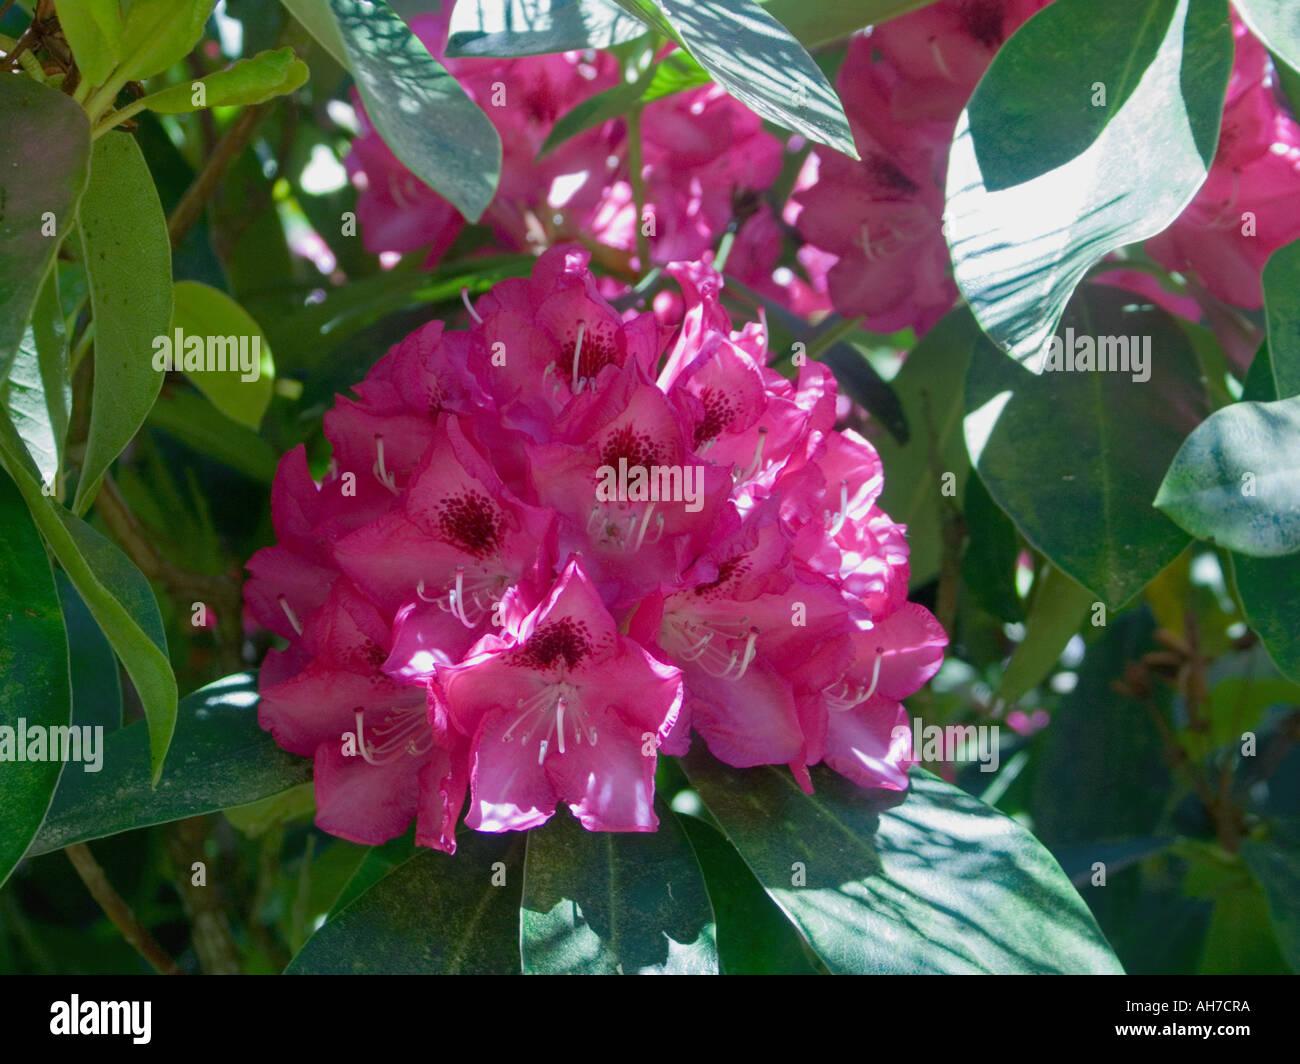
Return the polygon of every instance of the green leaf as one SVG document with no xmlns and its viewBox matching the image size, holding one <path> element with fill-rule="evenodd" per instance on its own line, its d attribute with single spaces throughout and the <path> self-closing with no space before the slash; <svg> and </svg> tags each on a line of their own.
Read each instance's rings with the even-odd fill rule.
<svg viewBox="0 0 1300 1064">
<path fill-rule="evenodd" d="M 256 431 L 274 392 L 275 370 L 270 347 L 260 326 L 241 306 L 223 292 L 194 281 L 180 281 L 174 285 L 172 333 L 179 329 L 186 338 L 199 337 L 205 339 L 207 351 L 214 351 L 214 340 L 218 345 L 210 368 L 184 371 L 189 378 L 218 410 L 235 421 Z M 173 344 L 173 357 L 179 361 L 181 354 Z"/>
<path fill-rule="evenodd" d="M 1295 71 L 1300 72 L 1300 8 L 1291 0 L 1234 0 L 1234 7 L 1251 32 Z"/>
<path fill-rule="evenodd" d="M 72 706 L 73 722 L 78 726 L 101 726 L 107 732 L 115 731 L 123 725 L 122 693 L 118 664 L 110 644 L 98 626 L 88 608 L 65 574 L 61 570 L 56 577 L 69 644 L 70 673 L 72 680 Z"/>
<path fill-rule="evenodd" d="M 462 0 L 452 12 L 447 50 L 447 56 L 493 56 L 512 57 L 588 49 L 604 49 L 639 38 L 646 33 L 646 26 L 607 0 Z"/>
<path fill-rule="evenodd" d="M 1247 621 L 1258 634 L 1271 659 L 1279 671 L 1294 681 L 1300 682 L 1300 641 L 1294 637 L 1300 629 L 1300 565 L 1291 557 L 1259 558 L 1228 552 L 1231 579 Z M 1258 351 L 1245 380 L 1242 397 L 1246 401 L 1270 402 L 1277 399 L 1277 385 L 1267 342 Z"/>
<path fill-rule="evenodd" d="M 67 638 L 49 559 L 19 491 L 8 478 L 0 477 L 0 592 L 0 810 L 0 885 L 5 881 L 26 850 L 45 817 L 65 762 L 51 758 L 53 743 L 71 743 L 71 735 L 50 730 L 70 725 L 71 707 Z M 32 746 L 27 730 L 31 727 L 43 740 L 39 751 Z M 29 751 L 42 760 L 26 760 Z"/>
<path fill-rule="evenodd" d="M 62 240 L 71 225 L 86 186 L 91 150 L 89 122 L 84 112 L 67 96 L 23 76 L 0 76 L 0 113 L 4 114 L 4 135 L 0 139 L 0 383 L 8 376 L 12 360 L 26 330 L 39 291 Z"/>
<path fill-rule="evenodd" d="M 656 804 L 660 823 L 655 833 L 588 832 L 568 811 L 557 812 L 545 826 L 528 832 L 520 928 L 523 969 L 526 974 L 719 974 L 714 914 L 694 852 L 673 812 L 660 802 Z"/>
<path fill-rule="evenodd" d="M 1148 611 L 1143 609 L 1126 613 L 1107 628 L 1102 639 L 1088 646 L 1076 687 L 1061 700 L 1040 740 L 1035 787 L 1030 807 L 1036 835 L 1055 852 L 1064 847 L 1074 847 L 1078 859 L 1072 864 L 1092 864 L 1080 848 L 1100 843 L 1156 834 L 1170 785 L 1160 733 L 1143 706 L 1112 689 L 1111 684 L 1124 679 L 1125 666 L 1153 648 L 1151 636 L 1155 626 Z M 1108 860 L 1099 850 L 1094 860 Z"/>
<path fill-rule="evenodd" d="M 888 471 L 879 506 L 895 520 L 908 527 L 912 587 L 929 582 L 939 573 L 942 554 L 942 473 L 953 472 L 955 499 L 965 493 L 970 467 L 962 434 L 965 378 L 972 351 L 978 345 L 989 346 L 967 309 L 959 308 L 942 319 L 910 353 L 890 383 L 906 415 L 908 438 L 902 443 L 882 433 L 874 442 Z"/>
<path fill-rule="evenodd" d="M 1052 566 L 1048 566 L 1046 573 L 1039 578 L 1041 585 L 1036 588 L 1025 626 L 1025 637 L 1014 651 L 1002 677 L 996 696 L 1010 706 L 1044 680 L 1055 667 L 1071 637 L 1079 630 L 1094 603 L 1093 594 Z"/>
<path fill-rule="evenodd" d="M 990 614 L 1006 622 L 1021 622 L 1025 618 L 1016 584 L 1017 566 L 1020 547 L 1013 523 L 995 504 L 978 476 L 967 479 L 963 512 L 969 543 L 962 559 L 961 578 L 977 603 Z"/>
<path fill-rule="evenodd" d="M 286 969 L 286 974 L 518 974 L 520 968 L 519 915 L 522 881 L 523 839 L 511 833 L 503 835 L 468 833 L 460 838 L 455 856 L 422 850 L 339 910 L 312 936 Z"/>
<path fill-rule="evenodd" d="M 542 157 L 571 138 L 612 119 L 620 118 L 638 103 L 654 77 L 654 67 L 646 71 L 637 81 L 623 83 L 584 99 L 557 120 L 538 151 L 538 158 Z"/>
<path fill-rule="evenodd" d="M 1296 637 L 1300 629 L 1300 565 L 1295 557 L 1271 558 L 1254 558 L 1239 554 L 1230 554 L 1233 578 L 1247 622 L 1259 635 L 1272 661 L 1282 673 L 1295 682 L 1300 682 L 1300 640 Z"/>
<path fill-rule="evenodd" d="M 974 973 L 1119 972 L 1119 965 L 1083 902 L 1052 856 L 1019 823 L 921 769 L 913 769 L 908 797 L 864 791 L 820 765 L 811 769 L 816 794 L 806 796 L 783 766 L 737 771 L 696 750 L 682 763 L 701 798 L 760 881 L 833 973 Z"/>
<path fill-rule="evenodd" d="M 122 23 L 117 0 L 77 0 L 71 3 L 65 2 L 58 6 L 57 14 L 62 32 L 73 52 L 82 79 L 92 85 L 99 85 L 107 79 L 122 57 Z"/>
<path fill-rule="evenodd" d="M 1242 857 L 1247 867 L 1263 889 L 1268 901 L 1269 914 L 1278 944 L 1293 972 L 1300 972 L 1300 853 L 1295 848 L 1262 843 L 1247 839 L 1242 846 Z"/>
<path fill-rule="evenodd" d="M 810 51 L 843 38 L 864 27 L 878 25 L 891 19 L 927 6 L 935 0 L 819 0 L 815 4 L 805 0 L 771 0 L 763 5 L 767 12 L 783 25 Z"/>
<path fill-rule="evenodd" d="M 1262 274 L 1268 334 L 1268 350 L 1275 392 L 1270 398 L 1285 399 L 1300 395 L 1300 240 L 1274 251 L 1268 260 Z M 1295 13 L 1300 19 L 1300 7 Z"/>
<path fill-rule="evenodd" d="M 191 112 L 202 107 L 239 106 L 254 104 L 292 92 L 306 82 L 309 72 L 306 64 L 297 58 L 291 48 L 285 47 L 238 61 L 228 69 L 211 74 L 194 82 L 184 82 L 144 98 L 149 108 L 155 112 L 174 114 Z M 204 90 L 202 102 L 196 106 L 193 101 L 195 85 L 202 85 Z"/>
<path fill-rule="evenodd" d="M 183 698 L 178 712 L 173 754 L 155 788 L 146 767 L 149 745 L 145 723 L 135 722 L 105 736 L 102 771 L 88 773 L 77 771 L 65 774 L 45 822 L 28 855 L 33 856 L 79 842 L 242 805 L 289 790 L 311 778 L 311 760 L 285 753 L 257 723 L 257 683 L 253 674 L 233 674 Z"/>
<path fill-rule="evenodd" d="M 1181 213 L 1204 181 L 1215 152 L 1233 47 L 1225 0 L 1101 0 L 1108 17 L 1097 17 L 1098 0 L 1058 0 L 1033 18 L 1001 48 L 958 123 L 948 165 L 946 229 L 956 279 L 982 327 L 997 344 L 1038 373 L 1043 349 L 1072 293 L 1093 264 L 1117 248 L 1160 233 Z M 1086 114 L 1099 82 L 1106 87 L 1107 106 L 1088 122 L 1061 122 L 1061 112 Z M 1152 58 L 1146 36 L 1135 44 L 1133 21 L 1165 30 Z M 1048 138 L 1040 161 L 1036 138 L 1010 148 L 1026 129 Z"/>
<path fill-rule="evenodd" d="M 1066 574 L 1114 609 L 1127 602 L 1186 546 L 1188 537 L 1148 504 L 1184 437 L 1208 411 L 1208 401 L 1191 344 L 1163 310 L 1133 305 L 1131 295 L 1106 286 L 1087 286 L 1072 303 L 1059 334 L 1072 352 L 1086 340 L 1100 349 L 1099 339 L 1126 339 L 1139 372 L 1080 370 L 1034 374 L 986 345 L 977 346 L 967 374 L 965 436 L 969 453 L 992 497 L 1013 520 L 1027 540 Z"/>
<path fill-rule="evenodd" d="M 94 385 L 89 430 L 74 509 L 83 514 L 97 492 L 101 477 L 141 426 L 161 387 L 164 375 L 153 368 L 150 355 L 157 337 L 167 336 L 172 312 L 171 254 L 165 219 L 148 167 L 134 139 L 126 133 L 109 132 L 95 141 L 90 182 L 80 208 L 79 228 L 94 320 Z"/>
<path fill-rule="evenodd" d="M 338 27 L 330 11 L 329 0 L 281 0 L 282 4 L 292 15 L 329 54 L 346 70 L 351 70 L 349 57 Z"/>
<path fill-rule="evenodd" d="M 817 970 L 810 962 L 807 947 L 794 927 L 764 890 L 737 851 L 713 825 L 694 816 L 682 815 L 679 820 L 697 856 L 717 919 L 719 966 L 724 974 L 815 974 Z"/>
<path fill-rule="evenodd" d="M 159 609 L 150 585 L 133 563 L 111 542 L 68 511 L 51 503 L 49 509 L 61 524 L 64 535 L 52 534 L 44 510 L 34 514 L 53 552 L 82 597 L 131 678 L 146 715 L 153 780 L 158 780 L 173 735 L 177 710 L 177 688 L 168 657 L 166 638 Z"/>
<path fill-rule="evenodd" d="M 60 308 L 56 270 L 50 270 L 37 298 L 31 321 L 16 355 L 7 381 L 0 385 L 0 404 L 6 411 L 36 466 L 43 484 L 53 487 L 59 477 L 71 402 L 68 342 L 65 321 Z"/>
<path fill-rule="evenodd" d="M 161 429 L 200 453 L 223 463 L 251 478 L 269 485 L 273 482 L 279 458 L 271 445 L 247 427 L 234 421 L 216 409 L 211 402 L 195 392 L 167 389 L 160 396 L 150 413 L 147 424 L 152 428 Z"/>
<path fill-rule="evenodd" d="M 371 121 L 396 156 L 418 177 L 449 200 L 470 221 L 477 221 L 495 195 L 501 163 L 501 140 L 490 120 L 383 0 L 329 0 L 361 94 Z"/>
<path fill-rule="evenodd" d="M 800 43 L 764 9 L 752 0 L 652 0 L 644 0 L 643 7 L 656 9 L 691 55 L 733 96 L 763 118 L 858 159 L 853 137 L 839 100 L 828 81 Z"/>
<path fill-rule="evenodd" d="M 259 837 L 272 828 L 297 820 L 305 819 L 311 816 L 315 809 L 314 784 L 308 781 L 284 791 L 250 803 L 223 809 L 224 815 L 237 829 L 250 838 Z"/>
<path fill-rule="evenodd" d="M 1154 503 L 1188 533 L 1254 557 L 1278 557 L 1300 550 L 1300 396 L 1274 402 L 1239 402 L 1216 412 L 1194 430 L 1176 453 Z"/>
<path fill-rule="evenodd" d="M 201 38 L 215 0 L 133 0 L 127 12 L 122 33 L 122 52 L 126 56 L 115 76 L 128 80 L 143 80 L 166 70 L 189 53 Z"/>
</svg>

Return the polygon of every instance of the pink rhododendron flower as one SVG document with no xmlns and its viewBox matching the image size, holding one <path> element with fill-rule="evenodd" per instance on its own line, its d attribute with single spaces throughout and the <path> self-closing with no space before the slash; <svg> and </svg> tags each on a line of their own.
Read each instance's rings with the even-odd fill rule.
<svg viewBox="0 0 1300 1064">
<path fill-rule="evenodd" d="M 976 83 L 1006 38 L 1050 0 L 942 0 L 913 13 L 891 20 L 851 40 L 836 84 L 852 130 L 860 162 L 825 147 L 816 148 L 818 167 L 816 182 L 797 194 L 799 232 L 810 246 L 832 257 L 830 262 L 806 262 L 814 279 L 821 273 L 834 309 L 846 317 L 864 316 L 867 329 L 888 333 L 908 326 L 923 334 L 951 308 L 957 297 L 942 227 L 947 156 L 956 121 Z"/>
<path fill-rule="evenodd" d="M 618 84 L 618 65 L 610 55 L 573 52 L 512 59 L 446 58 L 445 49 L 454 0 L 445 0 L 438 13 L 413 17 L 410 28 L 493 122 L 502 140 L 502 166 L 497 192 L 483 219 L 505 246 L 520 250 L 545 239 L 553 229 L 574 230 L 587 226 L 590 212 L 609 181 L 611 124 L 579 134 L 539 161 L 535 157 L 558 118 L 585 98 Z M 436 260 L 453 243 L 465 222 L 457 209 L 402 165 L 371 125 L 357 99 L 361 131 L 345 163 L 359 189 L 358 212 L 364 243 L 369 251 L 409 251 L 431 244 L 430 261 Z"/>
<path fill-rule="evenodd" d="M 864 787 L 904 789 L 910 754 L 890 734 L 906 717 L 900 702 L 938 670 L 947 637 L 924 607 L 907 602 L 908 552 L 904 531 L 877 507 L 885 475 L 873 446 L 854 432 L 836 432 L 836 383 L 822 365 L 804 364 L 793 382 L 769 367 L 763 331 L 753 324 L 736 330 L 719 301 L 721 277 L 701 262 L 669 268 L 682 292 L 675 335 L 649 313 L 616 313 L 587 267 L 589 253 L 561 245 L 542 254 L 529 277 L 503 281 L 470 306 L 470 328 L 455 333 L 433 322 L 395 346 L 324 420 L 334 459 L 321 484 L 312 482 L 302 446 L 284 456 L 271 503 L 278 542 L 251 558 L 245 601 L 258 621 L 288 641 L 262 666 L 259 720 L 286 749 L 315 758 L 318 825 L 342 837 L 373 845 L 400 834 L 414 818 L 418 843 L 452 852 L 458 821 L 484 832 L 525 829 L 545 822 L 563 801 L 589 830 L 654 831 L 654 780 L 658 753 L 683 754 L 697 735 L 715 756 L 735 766 L 782 764 L 811 792 L 810 766 L 823 762 Z"/>
<path fill-rule="evenodd" d="M 1192 202 L 1170 228 L 1145 244 L 1151 255 L 1168 268 L 1196 276 L 1215 297 L 1240 307 L 1254 309 L 1263 305 L 1261 273 L 1271 253 L 1300 237 L 1300 213 L 1295 206 L 1300 193 L 1300 127 L 1283 109 L 1275 96 L 1271 62 L 1265 49 L 1234 15 L 1235 56 L 1216 156 L 1206 181 Z"/>
</svg>

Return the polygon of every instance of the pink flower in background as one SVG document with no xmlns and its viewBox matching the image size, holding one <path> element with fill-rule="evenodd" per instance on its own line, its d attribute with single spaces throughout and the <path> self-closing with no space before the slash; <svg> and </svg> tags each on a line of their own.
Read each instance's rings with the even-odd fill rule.
<svg viewBox="0 0 1300 1064">
<path fill-rule="evenodd" d="M 697 733 L 716 757 L 734 765 L 786 764 L 810 791 L 809 767 L 823 761 L 864 787 L 905 788 L 909 753 L 888 743 L 902 700 L 937 670 L 947 638 L 925 608 L 907 602 L 907 546 L 902 531 L 875 504 L 884 480 L 879 458 L 865 438 L 835 432 L 835 381 L 821 365 L 805 365 L 794 383 L 769 368 L 761 329 L 734 329 L 719 301 L 721 278 L 705 264 L 683 264 L 670 270 L 683 290 L 675 339 L 650 313 L 619 316 L 602 295 L 583 251 L 561 245 L 540 256 L 530 277 L 502 282 L 472 305 L 470 329 L 454 333 L 433 322 L 396 345 L 324 420 L 334 459 L 320 485 L 311 481 L 302 447 L 284 456 L 272 494 L 277 543 L 251 558 L 245 600 L 254 617 L 288 642 L 262 666 L 260 721 L 284 748 L 315 758 L 319 826 L 370 846 L 401 834 L 414 818 L 418 843 L 451 852 L 467 795 L 466 825 L 486 832 L 523 829 L 545 822 L 563 801 L 589 830 L 654 831 L 653 782 L 658 752 L 683 753 Z"/>
<path fill-rule="evenodd" d="M 835 84 L 852 128 L 860 162 L 821 146 L 816 149 L 818 168 L 815 184 L 794 196 L 801 207 L 798 230 L 809 245 L 834 259 L 805 263 L 824 272 L 826 288 L 835 310 L 845 317 L 864 316 L 866 328 L 882 333 L 909 327 L 923 334 L 951 308 L 957 297 L 942 227 L 947 156 L 955 123 L 974 86 L 1005 39 L 1050 0 L 942 0 L 852 38 Z"/>
<path fill-rule="evenodd" d="M 1274 93 L 1273 75 L 1267 51 L 1234 15 L 1235 57 L 1216 156 L 1205 183 L 1185 211 L 1170 228 L 1145 244 L 1152 257 L 1168 268 L 1197 277 L 1215 297 L 1240 307 L 1254 309 L 1263 306 L 1261 272 L 1271 253 L 1300 237 L 1300 212 L 1295 207 L 1300 194 L 1300 126 L 1283 110 Z"/>
<path fill-rule="evenodd" d="M 539 161 L 535 157 L 559 117 L 587 97 L 618 84 L 618 65 L 610 55 L 573 52 L 516 59 L 446 58 L 445 49 L 454 0 L 447 0 L 438 13 L 413 17 L 410 28 L 488 116 L 502 138 L 502 168 L 497 192 L 483 219 L 504 246 L 520 250 L 544 240 L 560 215 L 568 228 L 583 228 L 608 180 L 610 124 L 579 134 Z M 440 257 L 457 237 L 465 221 L 454 207 L 413 174 L 392 153 L 369 122 L 357 98 L 361 130 L 345 163 L 359 191 L 358 216 L 367 250 L 407 252 L 430 244 L 430 263 Z"/>
</svg>

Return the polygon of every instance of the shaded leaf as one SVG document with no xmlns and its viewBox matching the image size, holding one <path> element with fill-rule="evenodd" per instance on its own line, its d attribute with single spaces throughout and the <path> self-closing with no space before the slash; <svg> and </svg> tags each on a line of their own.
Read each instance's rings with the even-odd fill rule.
<svg viewBox="0 0 1300 1064">
<path fill-rule="evenodd" d="M 286 970 L 286 974 L 516 974 L 520 971 L 519 912 L 522 882 L 523 839 L 511 833 L 500 835 L 469 833 L 461 838 L 455 856 L 422 850 L 336 912 L 306 943 Z M 494 864 L 503 864 L 504 885 L 493 885 Z"/>
<path fill-rule="evenodd" d="M 46 815 L 65 763 L 52 757 L 54 743 L 70 743 L 71 737 L 59 741 L 52 729 L 68 727 L 71 709 L 67 638 L 48 556 L 19 491 L 7 477 L 0 476 L 0 584 L 0 810 L 0 884 L 4 883 L 28 847 Z M 39 750 L 31 743 L 28 729 L 43 739 Z M 27 760 L 28 753 L 40 754 L 41 760 Z"/>
<path fill-rule="evenodd" d="M 912 771 L 909 796 L 866 792 L 819 765 L 811 770 L 816 794 L 804 795 L 786 768 L 731 769 L 698 750 L 682 762 L 700 797 L 762 883 L 833 973 L 974 972 L 1118 972 L 1119 965 L 1081 899 L 1052 856 L 1017 822 L 919 768 Z M 797 864 L 801 864 L 807 885 L 796 886 Z"/>
<path fill-rule="evenodd" d="M 237 806 L 283 792 L 311 778 L 311 761 L 283 751 L 257 723 L 257 684 L 253 674 L 235 674 L 200 689 L 181 700 L 172 754 L 156 788 L 152 786 L 147 768 L 149 743 L 144 722 L 136 722 L 105 736 L 102 771 L 66 773 L 48 815 L 28 854 L 32 856 L 83 841 Z"/>
<path fill-rule="evenodd" d="M 84 112 L 68 96 L 23 76 L 0 76 L 0 111 L 5 117 L 4 137 L 0 137 L 0 382 L 6 378 L 15 353 L 25 333 L 35 300 L 62 240 L 73 221 L 88 178 L 91 150 L 89 122 Z"/>
<path fill-rule="evenodd" d="M 527 974 L 718 974 L 714 914 L 695 854 L 673 812 L 659 802 L 659 829 L 651 833 L 595 832 L 586 830 L 566 809 L 556 813 L 543 827 L 528 831 L 520 936 L 523 970 Z"/>
</svg>

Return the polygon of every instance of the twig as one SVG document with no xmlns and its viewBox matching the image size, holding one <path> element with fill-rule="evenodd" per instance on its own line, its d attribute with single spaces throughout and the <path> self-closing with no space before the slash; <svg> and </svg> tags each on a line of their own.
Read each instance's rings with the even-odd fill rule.
<svg viewBox="0 0 1300 1064">
<path fill-rule="evenodd" d="M 175 248 L 200 216 L 208 200 L 230 165 L 250 143 L 256 127 L 273 106 L 273 101 L 246 107 L 217 143 L 201 170 L 174 209 L 168 219 L 168 232 L 171 245 Z"/>
<path fill-rule="evenodd" d="M 167 955 L 125 902 L 108 881 L 102 869 L 85 844 L 78 843 L 66 846 L 65 851 L 84 884 L 127 943 L 161 974 L 175 975 L 183 974 L 173 959 Z"/>
</svg>

